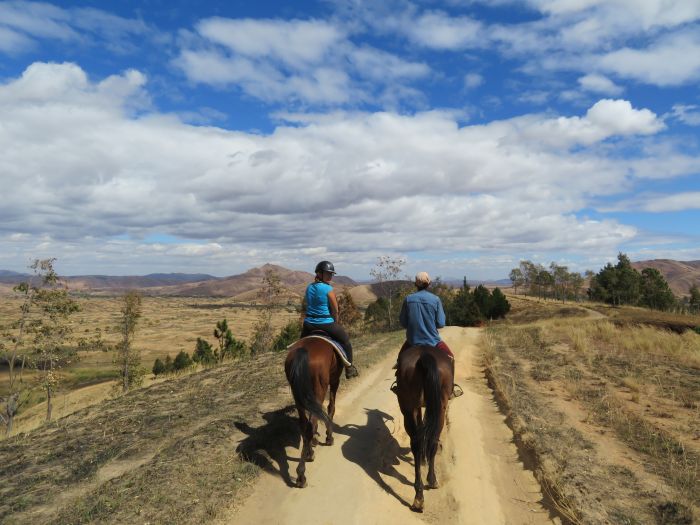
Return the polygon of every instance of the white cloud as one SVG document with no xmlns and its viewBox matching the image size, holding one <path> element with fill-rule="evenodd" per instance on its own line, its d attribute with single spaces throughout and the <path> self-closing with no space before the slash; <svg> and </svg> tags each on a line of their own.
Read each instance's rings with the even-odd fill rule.
<svg viewBox="0 0 700 525">
<path fill-rule="evenodd" d="M 624 90 L 622 87 L 617 85 L 605 76 L 597 74 L 588 74 L 578 79 L 579 84 L 584 90 L 599 93 L 610 95 L 620 95 Z"/>
<path fill-rule="evenodd" d="M 114 51 L 120 52 L 137 49 L 136 45 L 129 40 L 134 36 L 142 36 L 152 31 L 141 20 L 124 18 L 95 8 L 70 8 L 66 9 L 42 2 L 16 1 L 0 2 L 0 52 L 15 54 L 26 50 L 32 46 L 36 40 L 45 39 L 68 43 L 101 42 Z"/>
<path fill-rule="evenodd" d="M 700 126 L 700 106 L 694 105 L 675 104 L 672 108 L 672 116 L 677 119 L 688 125 L 695 126 Z"/>
<path fill-rule="evenodd" d="M 700 210 L 700 192 L 684 192 L 673 194 L 654 194 L 650 193 L 642 194 L 631 200 L 622 201 L 609 209 L 618 211 L 621 210 L 632 210 L 658 213 L 659 212 L 675 212 L 689 210 Z"/>
<path fill-rule="evenodd" d="M 480 22 L 467 17 L 452 17 L 442 12 L 436 11 L 422 14 L 410 23 L 405 25 L 402 29 L 410 39 L 424 46 L 435 49 L 457 50 L 472 47 L 480 47 L 483 43 L 483 26 Z"/>
<path fill-rule="evenodd" d="M 666 37 L 643 49 L 622 48 L 603 55 L 598 59 L 599 67 L 619 76 L 661 86 L 672 86 L 698 80 L 700 76 L 700 33 L 696 31 L 676 34 Z"/>
<path fill-rule="evenodd" d="M 180 54 L 175 63 L 190 80 L 223 88 L 237 86 L 250 96 L 269 102 L 297 102 L 324 105 L 342 105 L 369 101 L 394 100 L 401 97 L 416 98 L 416 93 L 403 83 L 424 77 L 431 71 L 424 63 L 406 61 L 390 53 L 367 46 L 355 46 L 340 29 L 325 21 L 229 19 L 215 18 L 201 21 L 197 26 L 200 39 L 187 38 L 183 42 Z"/>
<path fill-rule="evenodd" d="M 406 116 L 390 112 L 305 115 L 303 122 L 280 126 L 268 136 L 186 125 L 175 117 L 153 113 L 134 117 L 128 108 L 142 96 L 144 77 L 133 71 L 92 83 L 75 64 L 33 64 L 23 76 L 0 86 L 1 141 L 0 170 L 3 185 L 22 197 L 6 201 L 0 212 L 0 235 L 26 234 L 11 243 L 23 258 L 33 251 L 43 236 L 46 250 L 63 250 L 62 246 L 89 247 L 109 258 L 110 249 L 100 245 L 115 236 L 143 238 L 155 233 L 183 239 L 178 248 L 167 244 L 141 246 L 136 240 L 128 242 L 129 259 L 153 260 L 165 252 L 181 259 L 194 253 L 220 261 L 254 261 L 275 254 L 299 258 L 322 247 L 352 263 L 387 252 L 478 251 L 495 253 L 512 250 L 610 251 L 636 235 L 636 229 L 613 221 L 593 221 L 575 215 L 594 196 L 615 194 L 629 183 L 629 163 L 606 155 L 606 149 L 585 147 L 609 136 L 656 132 L 661 126 L 651 111 L 635 109 L 626 101 L 602 100 L 580 117 L 533 115 L 461 128 L 453 114 L 435 111 Z M 570 152 L 572 143 L 584 146 Z"/>
<path fill-rule="evenodd" d="M 477 87 L 481 85 L 484 81 L 483 76 L 477 73 L 469 73 L 464 76 L 464 84 L 467 89 L 472 89 Z"/>
</svg>

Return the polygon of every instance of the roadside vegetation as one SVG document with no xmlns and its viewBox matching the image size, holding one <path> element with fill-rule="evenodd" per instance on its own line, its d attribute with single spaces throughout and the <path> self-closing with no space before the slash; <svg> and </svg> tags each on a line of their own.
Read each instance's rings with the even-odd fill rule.
<svg viewBox="0 0 700 525">
<path fill-rule="evenodd" d="M 619 317 L 635 321 L 623 324 L 581 307 L 512 297 L 513 309 L 507 321 L 493 324 L 485 331 L 484 348 L 487 376 L 525 458 L 537 476 L 547 496 L 571 523 L 691 524 L 700 507 L 700 338 L 692 328 L 679 333 L 655 326 L 659 312 L 636 308 L 616 308 Z M 687 326 L 699 323 L 697 317 L 675 315 L 677 324 L 682 316 Z"/>
</svg>

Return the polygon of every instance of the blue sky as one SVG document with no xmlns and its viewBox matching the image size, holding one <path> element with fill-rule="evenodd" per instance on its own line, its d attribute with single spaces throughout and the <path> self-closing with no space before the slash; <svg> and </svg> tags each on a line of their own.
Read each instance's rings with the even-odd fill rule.
<svg viewBox="0 0 700 525">
<path fill-rule="evenodd" d="M 379 255 L 405 256 L 407 274 L 423 270 L 442 277 L 501 278 L 522 259 L 565 264 L 574 270 L 597 269 L 624 250 L 634 260 L 658 258 L 700 260 L 700 4 L 695 0 L 453 0 L 447 1 L 191 2 L 154 0 L 145 2 L 0 2 L 0 181 L 6 194 L 0 209 L 0 268 L 21 271 L 35 258 L 56 257 L 60 273 L 138 274 L 167 271 L 229 275 L 268 262 L 308 271 L 320 259 L 331 259 L 343 274 L 365 279 Z"/>
</svg>

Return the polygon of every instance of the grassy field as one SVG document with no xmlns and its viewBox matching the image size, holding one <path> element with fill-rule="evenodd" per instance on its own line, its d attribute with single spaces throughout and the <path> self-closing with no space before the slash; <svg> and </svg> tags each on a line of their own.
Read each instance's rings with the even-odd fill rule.
<svg viewBox="0 0 700 525">
<path fill-rule="evenodd" d="M 0 523 L 86 523 L 202 523 L 211 520 L 240 497 L 263 468 L 284 476 L 295 467 L 289 464 L 284 446 L 299 443 L 298 422 L 283 371 L 284 353 L 267 353 L 164 381 L 94 405 L 28 433 L 15 436 L 0 442 Z M 389 353 L 394 354 L 403 342 L 403 331 L 353 339 L 356 361 L 360 369 L 366 369 Z M 345 391 L 343 380 L 339 396 Z"/>
<path fill-rule="evenodd" d="M 692 523 L 700 504 L 700 336 L 690 329 L 680 333 L 658 327 L 659 313 L 618 307 L 612 320 L 582 311 L 575 306 L 513 298 L 514 311 L 507 322 L 494 324 L 488 329 L 484 344 L 488 377 L 518 442 L 544 488 L 572 523 L 669 524 Z M 698 318 L 673 316 L 674 326 L 700 324 Z M 579 309 L 563 315 L 562 308 Z M 606 316 L 607 310 L 597 308 L 598 313 Z"/>
<path fill-rule="evenodd" d="M 202 337 L 214 344 L 213 330 L 217 322 L 226 318 L 235 338 L 248 342 L 260 312 L 255 306 L 242 304 L 232 305 L 228 299 L 150 297 L 144 297 L 142 316 L 138 323 L 134 344 L 141 352 L 142 365 L 150 372 L 155 358 L 173 357 L 183 350 L 191 354 L 195 347 L 197 337 Z M 91 340 L 97 337 L 109 345 L 119 341 L 118 326 L 121 304 L 119 298 L 99 297 L 78 298 L 82 310 L 70 319 L 75 342 L 80 338 Z M 60 397 L 68 392 L 98 383 L 112 381 L 117 375 L 113 352 L 107 352 L 102 350 L 86 349 L 78 352 L 77 359 L 60 372 L 61 382 L 58 389 L 58 406 L 61 402 Z M 19 317 L 20 301 L 8 295 L 0 299 L 0 330 Z M 298 315 L 293 306 L 277 308 L 272 320 L 276 330 Z M 45 399 L 41 390 L 35 390 L 25 410 Z M 8 377 L 6 369 L 0 369 L 0 394 L 6 391 Z M 35 372 L 28 370 L 23 374 L 29 386 L 35 383 Z"/>
</svg>

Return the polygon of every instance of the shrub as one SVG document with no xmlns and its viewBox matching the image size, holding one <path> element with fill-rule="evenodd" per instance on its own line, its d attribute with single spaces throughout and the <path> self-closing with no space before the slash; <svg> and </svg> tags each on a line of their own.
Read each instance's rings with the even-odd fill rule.
<svg viewBox="0 0 700 525">
<path fill-rule="evenodd" d="M 214 353 L 212 345 L 205 340 L 198 337 L 196 342 L 196 346 L 192 356 L 192 361 L 199 363 L 204 365 L 213 363 L 216 361 L 216 357 Z M 176 360 L 177 363 L 177 357 Z"/>
<path fill-rule="evenodd" d="M 152 373 L 156 376 L 157 376 L 166 372 L 166 368 L 164 363 L 158 358 L 156 358 L 152 369 Z"/>
<path fill-rule="evenodd" d="M 186 368 L 192 365 L 192 360 L 189 355 L 184 351 L 180 351 L 177 355 L 174 361 L 173 366 L 174 370 L 178 371 Z"/>
<path fill-rule="evenodd" d="M 292 320 L 285 325 L 281 330 L 279 334 L 274 341 L 273 348 L 274 351 L 283 351 L 292 343 L 299 339 L 301 335 L 301 323 L 296 320 Z"/>
</svg>

